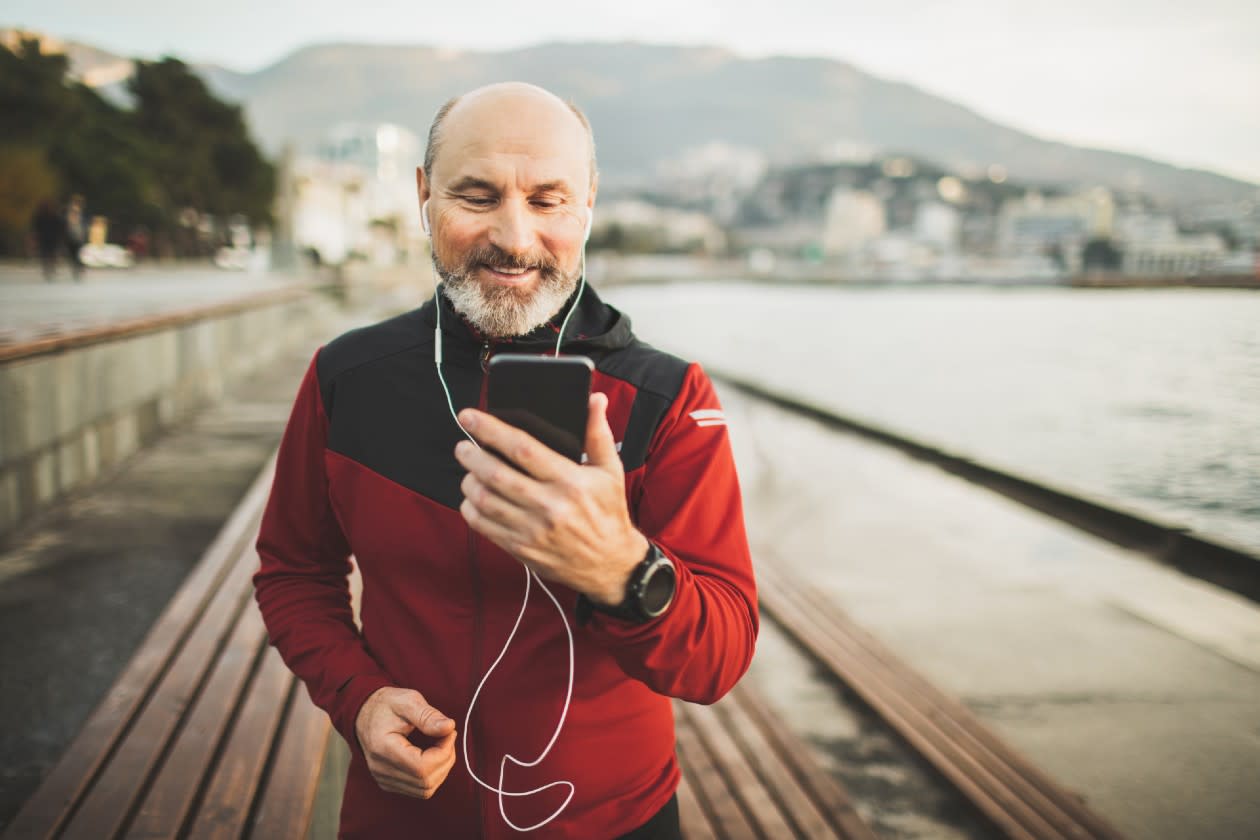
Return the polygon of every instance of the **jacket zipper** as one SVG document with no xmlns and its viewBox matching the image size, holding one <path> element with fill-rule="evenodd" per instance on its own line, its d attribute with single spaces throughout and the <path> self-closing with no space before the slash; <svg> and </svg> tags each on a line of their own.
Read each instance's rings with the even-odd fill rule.
<svg viewBox="0 0 1260 840">
<path fill-rule="evenodd" d="M 470 700 L 476 689 L 480 674 L 481 653 L 483 632 L 483 607 L 480 580 L 476 533 L 469 528 L 468 533 L 468 554 L 474 600 L 474 620 L 471 682 L 468 696 Z M 478 408 L 485 410 L 487 377 L 483 374 L 488 368 L 488 362 L 491 352 L 491 344 L 487 341 L 483 345 L 480 355 L 482 374 L 479 389 Z M 478 817 L 478 837 L 482 840 L 486 837 L 486 814 L 483 806 L 484 792 L 474 779 L 473 786 Z M 474 766 L 484 773 L 484 765 L 481 741 L 470 732 L 472 758 L 475 762 Z M 471 757 L 465 756 L 467 762 Z"/>
<path fill-rule="evenodd" d="M 475 531 L 468 530 L 468 548 L 469 564 L 474 600 L 474 617 L 470 679 L 468 695 L 470 703 L 477 686 L 481 659 L 480 655 L 482 635 L 482 597 L 479 574 Z M 483 790 L 470 775 L 478 817 L 478 838 L 485 838 L 486 834 Z M 480 772 L 484 772 L 484 764 L 482 760 L 480 739 L 473 732 L 469 732 L 472 756 L 465 756 L 465 762 L 471 761 Z"/>
</svg>

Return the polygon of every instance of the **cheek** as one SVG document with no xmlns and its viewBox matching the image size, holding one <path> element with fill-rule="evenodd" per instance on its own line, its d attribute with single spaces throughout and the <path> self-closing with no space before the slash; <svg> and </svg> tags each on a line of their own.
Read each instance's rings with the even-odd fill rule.
<svg viewBox="0 0 1260 840">
<path fill-rule="evenodd" d="M 448 266 L 461 263 L 466 255 L 476 246 L 481 232 L 475 226 L 453 222 L 448 222 L 435 229 L 432 241 L 432 246 L 440 262 Z"/>
<path fill-rule="evenodd" d="M 549 254 L 564 268 L 569 271 L 576 270 L 580 261 L 581 240 L 574 240 L 568 237 L 556 237 L 543 239 L 543 245 Z"/>
</svg>

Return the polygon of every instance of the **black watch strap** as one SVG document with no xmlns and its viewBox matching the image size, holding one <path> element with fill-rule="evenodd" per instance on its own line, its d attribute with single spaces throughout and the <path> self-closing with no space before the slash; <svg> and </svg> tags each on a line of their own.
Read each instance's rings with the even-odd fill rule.
<svg viewBox="0 0 1260 840">
<path fill-rule="evenodd" d="M 578 626 L 584 626 L 596 611 L 631 623 L 645 623 L 661 615 L 671 605 L 675 592 L 677 575 L 672 561 L 654 544 L 649 541 L 649 547 L 643 560 L 633 570 L 627 583 L 625 598 L 622 603 L 615 606 L 606 606 L 592 601 L 583 594 L 578 595 L 575 612 Z"/>
</svg>

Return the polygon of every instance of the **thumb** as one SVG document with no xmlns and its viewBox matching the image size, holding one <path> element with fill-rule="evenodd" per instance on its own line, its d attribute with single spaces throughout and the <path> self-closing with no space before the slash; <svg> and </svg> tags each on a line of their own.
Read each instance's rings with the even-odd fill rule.
<svg viewBox="0 0 1260 840">
<path fill-rule="evenodd" d="M 394 710 L 423 734 L 433 737 L 439 737 L 453 730 L 454 722 L 424 700 L 417 692 Z"/>
<path fill-rule="evenodd" d="M 606 394 L 598 392 L 591 394 L 588 404 L 588 417 L 585 446 L 588 464 L 595 466 L 608 466 L 614 463 L 621 465 L 611 429 L 607 419 L 608 398 Z"/>
</svg>

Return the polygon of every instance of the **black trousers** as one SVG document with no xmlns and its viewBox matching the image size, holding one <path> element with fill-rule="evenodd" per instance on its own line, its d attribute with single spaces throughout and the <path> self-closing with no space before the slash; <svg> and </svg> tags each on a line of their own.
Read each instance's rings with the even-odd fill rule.
<svg viewBox="0 0 1260 840">
<path fill-rule="evenodd" d="M 641 826 L 621 836 L 616 840 L 682 840 L 678 801 L 676 793 L 657 813 Z"/>
</svg>

